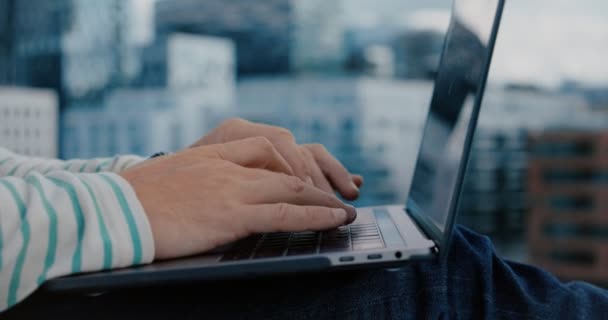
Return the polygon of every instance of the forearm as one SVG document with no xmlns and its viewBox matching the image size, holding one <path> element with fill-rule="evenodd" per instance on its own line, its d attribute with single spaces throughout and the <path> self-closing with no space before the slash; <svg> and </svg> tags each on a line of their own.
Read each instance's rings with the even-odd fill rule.
<svg viewBox="0 0 608 320">
<path fill-rule="evenodd" d="M 76 174 L 63 171 L 55 171 L 44 176 L 38 173 L 31 173 L 25 178 L 12 177 L 0 178 L 0 311 L 10 307 L 27 296 L 47 279 L 75 273 L 122 267 L 153 261 L 154 247 L 151 231 L 143 209 L 130 186 L 120 177 L 112 173 Z"/>
<path fill-rule="evenodd" d="M 100 158 L 85 160 L 78 159 L 65 161 L 53 159 L 35 158 L 21 156 L 0 148 L 0 177 L 14 176 L 17 177 L 24 177 L 31 173 L 36 172 L 43 174 L 47 174 L 54 171 L 66 171 L 78 173 L 113 172 L 118 173 L 126 169 L 143 161 L 143 158 L 131 155 L 119 156 L 108 158 Z"/>
</svg>

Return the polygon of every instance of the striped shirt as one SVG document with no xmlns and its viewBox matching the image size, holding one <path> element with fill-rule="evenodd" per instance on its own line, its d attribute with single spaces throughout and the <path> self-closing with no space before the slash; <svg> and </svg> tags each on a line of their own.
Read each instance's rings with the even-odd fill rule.
<svg viewBox="0 0 608 320">
<path fill-rule="evenodd" d="M 0 148 L 0 312 L 9 308 L 25 298 L 48 279 L 76 273 L 123 267 L 151 262 L 154 257 L 154 243 L 149 223 L 142 207 L 130 185 L 116 173 L 143 160 L 134 156 L 123 156 L 101 159 L 64 161 L 22 157 Z"/>
</svg>

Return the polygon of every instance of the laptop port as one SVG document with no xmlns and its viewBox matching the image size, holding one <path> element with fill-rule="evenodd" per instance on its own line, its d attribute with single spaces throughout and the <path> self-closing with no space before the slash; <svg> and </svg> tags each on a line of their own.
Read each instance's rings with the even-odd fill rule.
<svg viewBox="0 0 608 320">
<path fill-rule="evenodd" d="M 340 257 L 339 260 L 341 262 L 350 262 L 354 261 L 354 257 L 352 256 L 342 256 L 344 257 Z"/>
<path fill-rule="evenodd" d="M 402 253 L 399 251 L 398 250 L 395 254 L 395 258 L 399 259 L 402 258 Z"/>
<path fill-rule="evenodd" d="M 371 254 L 366 257 L 370 260 L 382 259 L 382 255 L 380 254 Z"/>
</svg>

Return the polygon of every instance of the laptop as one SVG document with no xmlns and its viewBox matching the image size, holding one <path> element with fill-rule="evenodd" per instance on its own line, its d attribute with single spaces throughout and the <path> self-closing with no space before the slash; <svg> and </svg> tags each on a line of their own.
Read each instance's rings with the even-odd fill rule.
<svg viewBox="0 0 608 320">
<path fill-rule="evenodd" d="M 406 204 L 358 208 L 358 217 L 352 224 L 325 232 L 272 233 L 255 235 L 228 246 L 203 255 L 117 270 L 77 275 L 50 280 L 43 286 L 45 290 L 53 292 L 101 292 L 115 289 L 268 276 L 299 273 L 399 266 L 421 259 L 446 259 L 472 140 L 476 125 L 504 2 L 504 0 L 454 0 L 452 15 L 444 45 L 412 180 Z"/>
</svg>

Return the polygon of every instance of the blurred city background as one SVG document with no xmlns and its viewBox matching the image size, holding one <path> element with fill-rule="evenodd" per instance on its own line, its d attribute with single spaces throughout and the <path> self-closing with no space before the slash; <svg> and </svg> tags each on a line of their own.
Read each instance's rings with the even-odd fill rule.
<svg viewBox="0 0 608 320">
<path fill-rule="evenodd" d="M 235 116 L 290 128 L 300 142 L 323 142 L 351 171 L 363 174 L 367 182 L 357 206 L 405 202 L 443 39 L 449 22 L 450 0 L 258 0 L 0 0 L 0 145 L 23 154 L 42 157 L 85 158 L 130 153 L 146 156 L 159 151 L 173 151 L 187 146 L 225 119 Z M 602 0 L 556 1 L 528 0 L 507 2 L 463 196 L 459 222 L 493 238 L 500 253 L 514 260 L 538 264 L 566 279 L 579 279 L 608 284 L 608 61 L 608 2 Z"/>
</svg>

